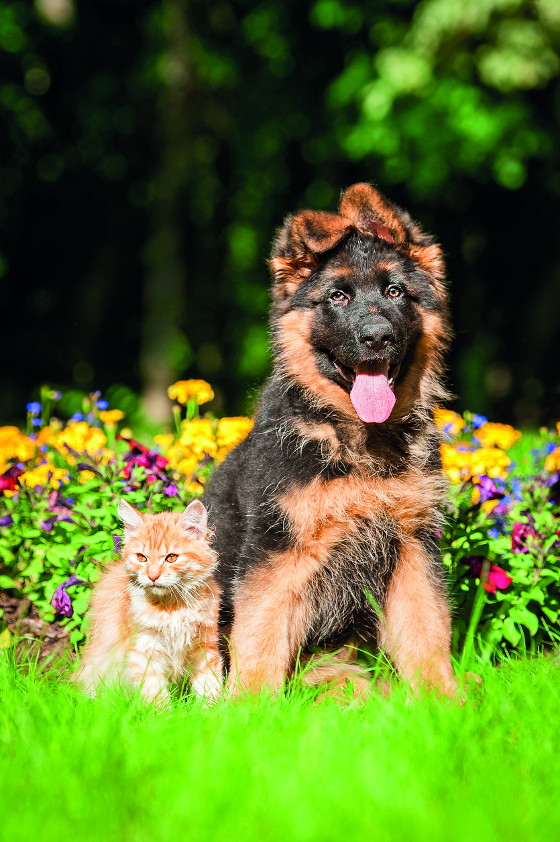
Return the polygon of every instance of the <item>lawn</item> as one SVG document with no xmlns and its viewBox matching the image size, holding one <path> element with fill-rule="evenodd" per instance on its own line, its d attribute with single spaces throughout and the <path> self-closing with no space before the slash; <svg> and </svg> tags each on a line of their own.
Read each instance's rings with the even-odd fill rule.
<svg viewBox="0 0 560 842">
<path fill-rule="evenodd" d="M 401 687 L 388 699 L 375 695 L 363 706 L 340 706 L 331 700 L 316 705 L 306 691 L 296 689 L 276 700 L 262 696 L 254 702 L 226 703 L 205 710 L 197 700 L 178 701 L 164 712 L 118 692 L 98 702 L 79 695 L 56 668 L 45 672 L 28 665 L 17 667 L 7 651 L 0 660 L 0 770 L 3 794 L 2 839 L 62 839 L 155 842 L 178 838 L 198 840 L 348 840 L 368 838 L 384 840 L 557 840 L 560 835 L 560 757 L 557 730 L 560 719 L 560 664 L 556 657 L 504 661 L 499 668 L 483 668 L 484 688 L 474 690 L 463 707 L 429 698 L 411 700 Z"/>
</svg>

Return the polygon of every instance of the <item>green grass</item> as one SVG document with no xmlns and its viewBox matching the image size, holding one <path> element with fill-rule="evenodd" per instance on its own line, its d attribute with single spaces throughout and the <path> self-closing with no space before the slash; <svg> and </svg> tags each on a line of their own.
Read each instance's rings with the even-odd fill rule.
<svg viewBox="0 0 560 842">
<path fill-rule="evenodd" d="M 240 842 L 244 840 L 470 840 L 557 840 L 560 835 L 560 758 L 558 734 L 560 719 L 560 672 L 558 660 L 548 658 L 511 662 L 484 672 L 484 689 L 462 707 L 428 698 L 412 701 L 400 689 L 388 700 L 375 696 L 363 707 L 341 707 L 330 701 L 315 705 L 303 691 L 275 700 L 263 696 L 254 702 L 224 703 L 206 710 L 194 699 L 163 712 L 116 692 L 99 702 L 80 696 L 73 687 L 35 669 L 17 667 L 8 655 L 0 660 L 0 779 L 3 805 L 0 838 L 14 842 L 19 839 L 166 842 L 177 839 Z"/>
</svg>

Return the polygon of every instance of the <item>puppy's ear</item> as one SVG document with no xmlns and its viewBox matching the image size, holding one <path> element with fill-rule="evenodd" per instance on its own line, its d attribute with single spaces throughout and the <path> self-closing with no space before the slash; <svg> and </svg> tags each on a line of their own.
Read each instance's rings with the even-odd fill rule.
<svg viewBox="0 0 560 842">
<path fill-rule="evenodd" d="M 319 257 L 341 243 L 353 227 L 351 220 L 335 213 L 306 210 L 287 217 L 274 242 L 269 264 L 272 272 L 274 283 L 273 291 L 276 298 L 284 299 L 291 296 L 304 278 L 308 276 L 317 264 Z"/>
<path fill-rule="evenodd" d="M 123 498 L 121 498 L 118 505 L 117 512 L 119 517 L 123 523 L 125 540 L 127 540 L 135 534 L 144 522 L 144 516 Z"/>
<path fill-rule="evenodd" d="M 180 519 L 180 523 L 181 527 L 191 534 L 194 539 L 203 540 L 207 537 L 207 510 L 200 500 L 194 500 L 187 506 Z"/>
<path fill-rule="evenodd" d="M 363 233 L 372 234 L 394 246 L 396 250 L 408 256 L 420 266 L 433 288 L 440 298 L 445 298 L 445 267 L 441 249 L 428 235 L 424 234 L 419 225 L 413 222 L 409 214 L 387 199 L 368 183 L 358 183 L 347 189 L 340 200 L 339 213 L 352 221 L 355 228 Z"/>
<path fill-rule="evenodd" d="M 391 244 L 396 245 L 405 241 L 406 234 L 402 211 L 390 202 L 377 190 L 367 183 L 358 183 L 348 188 L 342 195 L 339 207 L 339 213 L 352 221 L 355 228 L 364 234 L 373 235 Z"/>
</svg>

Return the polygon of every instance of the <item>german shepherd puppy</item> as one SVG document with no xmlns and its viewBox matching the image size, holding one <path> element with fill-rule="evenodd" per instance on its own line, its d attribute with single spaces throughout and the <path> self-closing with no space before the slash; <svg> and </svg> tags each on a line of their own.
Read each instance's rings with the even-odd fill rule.
<svg viewBox="0 0 560 842">
<path fill-rule="evenodd" d="M 439 461 L 439 438 L 431 410 L 446 394 L 439 380 L 449 332 L 442 252 L 408 215 L 368 184 L 355 184 L 342 195 L 338 213 L 303 210 L 287 218 L 274 241 L 270 263 L 273 280 L 271 334 L 275 357 L 274 370 L 262 393 L 253 430 L 216 471 L 205 496 L 219 559 L 217 577 L 223 592 L 220 623 L 231 689 L 278 688 L 293 669 L 299 652 L 315 646 L 330 650 L 356 640 L 383 646 L 399 673 L 415 685 L 426 683 L 451 696 L 456 690 L 450 658 L 450 612 L 444 589 L 437 537 L 445 488 Z"/>
</svg>

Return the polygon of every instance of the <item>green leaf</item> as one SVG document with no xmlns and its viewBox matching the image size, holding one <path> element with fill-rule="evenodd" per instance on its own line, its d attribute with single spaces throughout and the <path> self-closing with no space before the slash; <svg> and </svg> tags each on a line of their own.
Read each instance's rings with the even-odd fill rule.
<svg viewBox="0 0 560 842">
<path fill-rule="evenodd" d="M 511 616 L 526 627 L 532 636 L 536 634 L 539 626 L 538 617 L 524 606 L 519 606 L 511 611 Z"/>
<path fill-rule="evenodd" d="M 6 575 L 0 575 L 0 587 L 6 589 L 20 589 L 20 585 L 12 578 Z"/>
<path fill-rule="evenodd" d="M 514 622 L 511 617 L 507 617 L 503 624 L 503 635 L 513 646 L 517 646 L 521 638 L 521 634 L 516 627 Z"/>
</svg>

